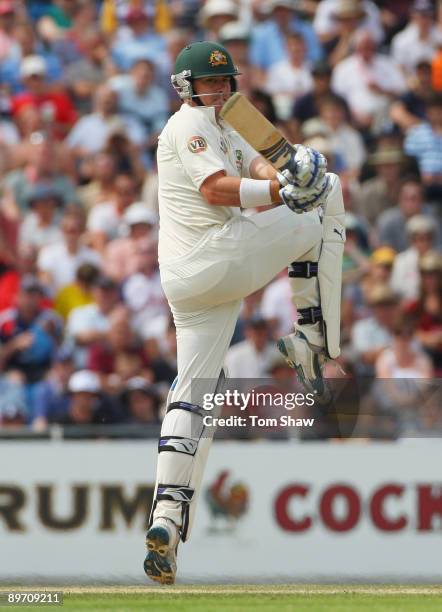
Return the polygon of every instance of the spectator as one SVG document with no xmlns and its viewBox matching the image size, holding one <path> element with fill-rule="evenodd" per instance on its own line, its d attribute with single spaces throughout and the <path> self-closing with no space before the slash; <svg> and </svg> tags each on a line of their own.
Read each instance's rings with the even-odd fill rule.
<svg viewBox="0 0 442 612">
<path fill-rule="evenodd" d="M 406 225 L 407 232 L 409 237 L 410 247 L 397 255 L 394 262 L 392 274 L 391 285 L 398 295 L 405 299 L 417 299 L 419 292 L 419 259 L 423 257 L 431 250 L 435 238 L 436 228 L 434 220 L 430 217 L 422 215 L 415 215 L 409 219 Z"/>
<path fill-rule="evenodd" d="M 54 307 L 57 313 L 66 321 L 71 311 L 78 307 L 88 305 L 94 303 L 93 288 L 97 281 L 100 272 L 99 268 L 89 263 L 82 263 L 77 269 L 74 282 L 67 285 L 58 292 L 54 299 Z"/>
<path fill-rule="evenodd" d="M 19 238 L 20 248 L 32 247 L 38 249 L 46 245 L 61 241 L 62 235 L 59 226 L 59 221 L 60 217 L 59 210 L 63 203 L 63 199 L 60 193 L 56 191 L 53 187 L 42 184 L 36 184 L 29 193 L 28 200 L 28 204 L 30 211 L 26 214 L 20 227 Z"/>
<path fill-rule="evenodd" d="M 442 94 L 436 94 L 427 101 L 427 110 L 428 122 L 424 122 L 411 127 L 407 132 L 404 147 L 406 154 L 416 157 L 423 180 L 426 185 L 430 186 L 434 184 L 440 187 L 442 184 Z"/>
<path fill-rule="evenodd" d="M 414 78 L 408 91 L 401 95 L 398 100 L 394 101 L 391 107 L 390 114 L 391 118 L 400 129 L 405 132 L 412 127 L 426 120 L 427 116 L 427 101 L 431 98 L 433 93 L 432 86 L 432 75 L 431 64 L 427 61 L 421 61 L 416 65 Z"/>
<path fill-rule="evenodd" d="M 12 372 L 0 375 L 0 430 L 4 429 L 19 428 L 23 427 L 29 418 L 27 403 L 23 383 L 23 376 L 17 371 L 10 371 Z"/>
<path fill-rule="evenodd" d="M 306 50 L 304 37 L 299 33 L 295 31 L 287 33 L 286 38 L 287 58 L 280 61 L 272 65 L 267 72 L 267 79 L 265 85 L 265 90 L 273 97 L 273 101 L 277 109 L 278 116 L 283 120 L 288 118 L 295 99 L 310 91 L 313 85 L 311 74 L 306 59 Z"/>
<path fill-rule="evenodd" d="M 231 378 L 259 378 L 268 375 L 271 363 L 277 353 L 274 343 L 270 342 L 269 333 L 269 327 L 267 321 L 259 317 L 255 317 L 246 322 L 245 335 L 246 339 L 231 347 L 228 351 L 226 357 L 226 364 Z"/>
<path fill-rule="evenodd" d="M 253 85 L 252 78 L 252 69 L 250 61 L 250 52 L 251 30 L 239 21 L 230 21 L 221 28 L 219 34 L 220 42 L 228 51 L 232 57 L 235 65 L 238 69 L 240 74 L 236 77 L 238 86 L 238 90 L 248 95 Z"/>
<path fill-rule="evenodd" d="M 120 174 L 115 177 L 113 196 L 112 200 L 96 205 L 92 210 L 88 219 L 87 226 L 90 236 L 90 241 L 93 248 L 102 253 L 108 240 L 116 239 L 125 212 L 131 204 L 133 204 L 137 195 L 137 189 L 135 181 L 130 174 Z"/>
<path fill-rule="evenodd" d="M 107 244 L 104 254 L 104 271 L 118 282 L 121 282 L 139 270 L 139 254 L 144 246 L 148 245 L 149 238 L 152 238 L 158 219 L 146 206 L 143 202 L 135 202 L 128 207 L 123 214 L 122 221 L 128 230 L 128 236 L 114 239 Z"/>
<path fill-rule="evenodd" d="M 364 29 L 364 24 L 366 17 L 366 11 L 362 2 L 351 0 L 339 0 L 332 14 L 333 19 L 335 23 L 335 36 L 326 41 L 324 45 L 328 55 L 330 63 L 333 67 L 352 53 L 354 38 L 356 32 L 359 28 Z"/>
<path fill-rule="evenodd" d="M 401 173 L 404 167 L 405 157 L 401 149 L 397 148 L 378 147 L 374 153 L 368 159 L 370 165 L 374 168 L 375 176 L 363 182 L 360 187 L 354 190 L 353 195 L 354 210 L 365 218 L 370 224 L 374 226 L 378 217 L 386 210 L 396 205 L 398 194 L 401 184 Z"/>
<path fill-rule="evenodd" d="M 354 325 L 352 330 L 351 349 L 353 354 L 356 359 L 355 363 L 356 371 L 360 376 L 370 376 L 374 374 L 374 365 L 379 355 L 387 348 L 391 346 L 392 338 L 392 326 L 394 323 L 397 312 L 398 304 L 398 298 L 390 288 L 386 285 L 379 284 L 373 287 L 368 295 L 367 300 L 372 312 L 371 316 L 358 321 Z"/>
<path fill-rule="evenodd" d="M 16 16 L 14 4 L 14 0 L 1 0 L 0 5 L 0 61 L 2 64 L 4 60 L 19 52 L 18 45 L 13 35 Z"/>
<path fill-rule="evenodd" d="M 316 10 L 313 24 L 315 31 L 322 43 L 326 43 L 336 37 L 339 31 L 339 25 L 335 15 L 339 12 L 340 4 L 343 4 L 341 0 L 323 0 L 319 2 Z M 378 43 L 382 42 L 384 35 L 380 10 L 372 0 L 353 0 L 351 9 L 355 12 L 364 10 L 365 18 L 360 27 L 371 33 L 374 40 Z M 350 4 L 350 1 L 344 4 Z"/>
<path fill-rule="evenodd" d="M 93 112 L 80 118 L 67 137 L 67 142 L 77 157 L 81 159 L 89 155 L 98 153 L 105 145 L 110 135 L 116 132 L 125 132 L 132 143 L 140 147 L 144 142 L 146 134 L 142 124 L 130 117 L 121 117 L 118 113 L 118 96 L 108 85 L 101 85 L 96 89 L 94 97 Z"/>
<path fill-rule="evenodd" d="M 338 63 L 333 71 L 332 88 L 339 94 L 346 99 L 356 123 L 362 128 L 370 128 L 375 118 L 385 114 L 392 99 L 405 90 L 405 80 L 400 70 L 390 57 L 377 53 L 375 40 L 370 32 L 362 30 L 355 35 L 355 52 L 347 58 Z"/>
<path fill-rule="evenodd" d="M 412 75 L 417 64 L 421 61 L 431 61 L 439 44 L 442 42 L 442 36 L 438 35 L 434 22 L 434 8 L 433 3 L 429 0 L 414 0 L 410 10 L 410 21 L 407 27 L 394 36 L 391 46 L 391 52 L 392 56 L 408 75 Z"/>
<path fill-rule="evenodd" d="M 232 0 L 208 0 L 203 5 L 199 12 L 199 22 L 204 31 L 201 39 L 210 40 L 217 42 L 219 39 L 220 32 L 223 26 L 238 19 L 238 8 L 236 3 Z"/>
<path fill-rule="evenodd" d="M 160 424 L 159 418 L 160 398 L 156 387 L 141 377 L 133 377 L 127 381 L 126 386 L 121 398 L 124 409 L 124 420 L 129 423 L 140 424 Z"/>
<path fill-rule="evenodd" d="M 381 214 L 378 220 L 377 225 L 378 237 L 380 244 L 391 246 L 395 251 L 400 252 L 405 250 L 409 245 L 409 241 L 406 226 L 408 220 L 415 215 L 431 215 L 431 211 L 429 207 L 425 205 L 424 200 L 423 186 L 417 178 L 409 177 L 403 180 L 399 190 L 397 206 L 388 209 Z"/>
<path fill-rule="evenodd" d="M 42 308 L 43 288 L 35 277 L 27 275 L 22 278 L 17 300 L 16 307 L 3 311 L 0 316 L 0 340 L 1 344 L 0 357 L 0 368 L 5 371 L 16 370 L 23 374 L 27 383 L 34 383 L 42 378 L 50 366 L 55 345 L 55 341 L 46 311 Z"/>
<path fill-rule="evenodd" d="M 88 213 L 94 205 L 108 201 L 112 197 L 114 184 L 116 173 L 116 160 L 114 155 L 110 152 L 101 151 L 91 159 L 91 172 L 90 181 L 85 185 L 78 189 L 79 198 Z"/>
<path fill-rule="evenodd" d="M 49 287 L 52 293 L 56 294 L 61 289 L 74 282 L 78 267 L 84 263 L 89 263 L 99 267 L 101 262 L 99 254 L 95 251 L 85 246 L 81 241 L 85 228 L 84 216 L 80 210 L 66 211 L 61 220 L 60 225 L 62 232 L 62 239 L 58 242 L 44 246 L 40 251 L 38 257 L 38 263 L 39 277 L 42 283 Z"/>
<path fill-rule="evenodd" d="M 413 317 L 417 327 L 416 336 L 432 361 L 435 369 L 435 376 L 441 377 L 442 373 L 442 256 L 440 252 L 430 251 L 419 259 L 420 283 L 420 291 L 417 299 L 407 304 L 405 309 L 408 314 Z"/>
<path fill-rule="evenodd" d="M 25 90 L 12 98 L 12 112 L 13 116 L 17 116 L 25 107 L 30 106 L 39 109 L 42 114 L 47 127 L 53 129 L 53 135 L 61 140 L 73 125 L 77 118 L 77 114 L 71 100 L 65 92 L 59 89 L 55 90 L 48 89 L 48 85 L 46 81 L 46 75 L 47 71 L 45 62 L 43 58 L 37 55 L 31 55 L 23 59 L 21 63 L 20 72 L 23 82 Z"/>
</svg>

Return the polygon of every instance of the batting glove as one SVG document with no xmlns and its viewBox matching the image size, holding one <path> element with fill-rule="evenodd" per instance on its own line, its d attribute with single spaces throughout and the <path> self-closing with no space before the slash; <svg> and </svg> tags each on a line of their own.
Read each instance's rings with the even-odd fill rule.
<svg viewBox="0 0 442 612">
<path fill-rule="evenodd" d="M 282 188 L 279 192 L 282 202 L 286 205 L 293 211 L 298 214 L 310 211 L 320 206 L 325 203 L 331 188 L 331 184 L 329 176 L 325 175 L 320 183 L 317 184 L 313 187 L 308 188 L 298 187 L 292 184 L 288 184 Z"/>
<path fill-rule="evenodd" d="M 297 145 L 294 149 L 294 154 L 288 169 L 282 173 L 285 179 L 298 187 L 304 187 L 311 188 L 318 184 L 322 184 L 323 177 L 325 176 L 327 169 L 327 161 L 324 155 L 313 149 L 302 145 Z"/>
</svg>

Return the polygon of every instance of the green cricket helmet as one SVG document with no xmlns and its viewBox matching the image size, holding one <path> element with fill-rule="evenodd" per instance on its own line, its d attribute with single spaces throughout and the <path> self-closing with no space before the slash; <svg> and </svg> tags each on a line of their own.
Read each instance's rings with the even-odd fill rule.
<svg viewBox="0 0 442 612">
<path fill-rule="evenodd" d="M 233 77 L 240 74 L 231 57 L 227 49 L 220 44 L 207 41 L 199 41 L 191 44 L 182 49 L 178 55 L 175 62 L 174 73 L 171 77 L 172 84 L 181 99 L 190 99 L 194 94 L 192 83 L 194 79 L 213 76 L 228 76 L 232 77 L 232 90 L 236 90 L 236 84 Z"/>
</svg>

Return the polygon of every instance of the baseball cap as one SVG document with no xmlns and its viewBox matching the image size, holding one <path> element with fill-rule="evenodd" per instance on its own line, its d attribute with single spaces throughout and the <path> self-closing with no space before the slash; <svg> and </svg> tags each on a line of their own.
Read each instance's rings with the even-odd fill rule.
<svg viewBox="0 0 442 612">
<path fill-rule="evenodd" d="M 142 223 L 151 225 L 152 226 L 156 224 L 158 220 L 157 216 L 151 211 L 147 208 L 144 202 L 133 202 L 125 211 L 123 217 L 123 221 L 129 226 Z"/>
<path fill-rule="evenodd" d="M 72 393 L 82 392 L 95 393 L 99 393 L 101 390 L 101 385 L 99 377 L 96 373 L 90 370 L 80 370 L 71 375 L 68 384 L 68 390 Z"/>
<path fill-rule="evenodd" d="M 388 285 L 382 284 L 378 284 L 373 287 L 369 292 L 367 300 L 370 305 L 393 304 L 398 303 L 398 298 L 396 294 Z"/>
<path fill-rule="evenodd" d="M 370 258 L 372 262 L 376 265 L 392 265 L 394 261 L 396 255 L 396 251 L 390 247 L 385 246 L 377 249 L 373 252 Z"/>
<path fill-rule="evenodd" d="M 424 215 L 415 215 L 409 219 L 406 225 L 406 230 L 409 235 L 419 234 L 434 233 L 436 229 L 436 225 L 435 221 L 431 217 Z"/>
<path fill-rule="evenodd" d="M 250 30 L 245 24 L 240 21 L 233 21 L 224 25 L 220 30 L 219 35 L 219 39 L 222 44 L 232 41 L 241 41 L 248 42 L 250 39 Z"/>
<path fill-rule="evenodd" d="M 434 10 L 433 3 L 429 0 L 415 0 L 412 5 L 411 8 L 411 12 L 429 14 L 427 13 L 433 14 Z"/>
<path fill-rule="evenodd" d="M 47 71 L 46 64 L 45 60 L 41 56 L 37 55 L 31 55 L 24 58 L 23 59 L 20 66 L 20 74 L 22 78 L 25 78 L 34 75 L 45 75 Z"/>
<path fill-rule="evenodd" d="M 32 274 L 25 274 L 22 278 L 20 284 L 20 290 L 27 292 L 37 292 L 43 294 L 45 293 L 44 289 L 42 285 L 36 276 Z"/>
</svg>

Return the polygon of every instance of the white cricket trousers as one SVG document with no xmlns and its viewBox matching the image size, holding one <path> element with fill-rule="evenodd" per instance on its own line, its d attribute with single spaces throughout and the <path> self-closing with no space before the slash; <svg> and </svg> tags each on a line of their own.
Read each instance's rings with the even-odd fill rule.
<svg viewBox="0 0 442 612">
<path fill-rule="evenodd" d="M 221 228 L 210 229 L 200 242 L 185 256 L 161 267 L 162 285 L 171 307 L 176 326 L 177 338 L 178 381 L 170 396 L 170 402 L 196 402 L 191 395 L 191 381 L 195 378 L 214 379 L 214 389 L 206 389 L 207 393 L 214 392 L 235 327 L 242 299 L 266 285 L 282 270 L 295 260 L 301 259 L 322 241 L 322 229 L 318 210 L 298 215 L 282 205 L 276 208 L 247 217 L 243 216 L 234 217 Z M 194 456 L 171 452 L 161 452 L 158 457 L 157 482 L 190 486 L 195 491 L 189 507 L 187 532 L 183 539 L 189 537 L 211 438 L 203 435 Z M 189 412 L 177 409 L 166 415 L 161 432 L 162 437 L 180 435 L 189 430 Z M 162 500 L 156 503 L 153 519 L 165 516 L 181 526 L 182 515 L 181 502 Z"/>
</svg>

